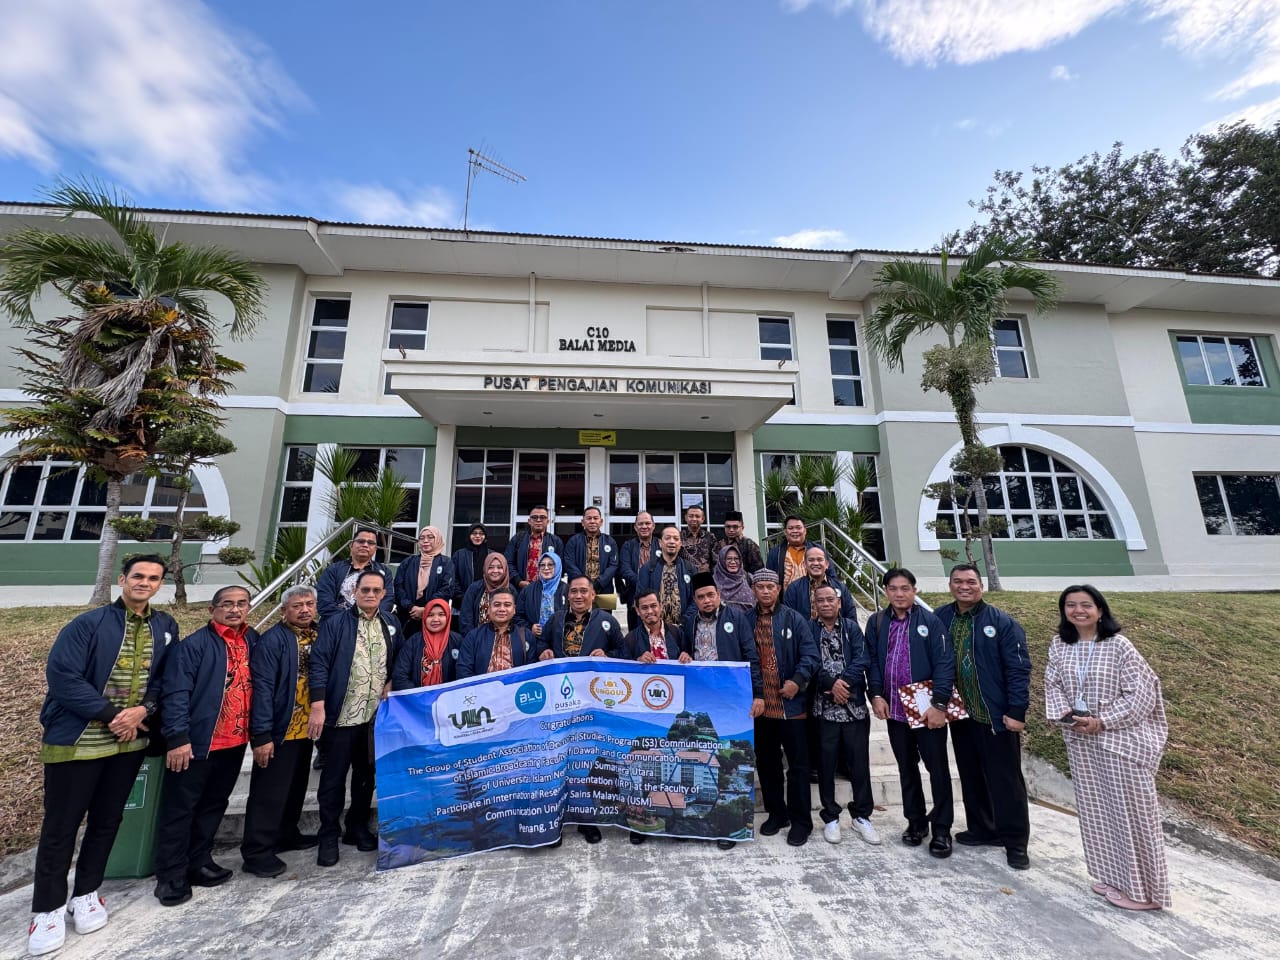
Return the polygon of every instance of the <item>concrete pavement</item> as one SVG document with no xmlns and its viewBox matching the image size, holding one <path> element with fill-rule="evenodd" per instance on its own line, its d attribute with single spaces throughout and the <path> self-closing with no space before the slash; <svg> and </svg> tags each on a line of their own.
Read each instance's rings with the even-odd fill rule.
<svg viewBox="0 0 1280 960">
<path fill-rule="evenodd" d="M 702 960 L 782 960 L 835 957 L 1010 960 L 1169 958 L 1271 960 L 1280 955 L 1279 882 L 1174 841 L 1168 848 L 1174 907 L 1167 911 L 1132 915 L 1090 893 L 1074 816 L 1032 805 L 1031 871 L 1013 872 L 998 848 L 960 848 L 945 862 L 899 843 L 900 810 L 878 811 L 874 818 L 885 841 L 879 848 L 862 843 L 846 824 L 844 843 L 830 846 L 816 830 L 805 848 L 789 848 L 783 835 L 758 839 L 725 853 L 709 843 L 655 839 L 634 848 L 620 831 L 606 829 L 604 842 L 591 847 L 570 827 L 562 849 L 500 851 L 376 874 L 372 855 L 344 846 L 338 867 L 319 869 L 312 850 L 285 854 L 290 869 L 280 879 L 262 880 L 240 873 L 221 888 L 196 890 L 192 902 L 166 910 L 152 898 L 152 880 L 108 881 L 103 889 L 113 919 L 104 930 L 82 938 L 70 931 L 60 957 L 69 960 L 192 958 L 263 960 L 432 957 L 444 960 L 627 960 L 686 957 Z M 0 896 L 0 957 L 24 956 L 30 885 Z M 239 868 L 238 853 L 219 852 L 220 863 Z"/>
</svg>

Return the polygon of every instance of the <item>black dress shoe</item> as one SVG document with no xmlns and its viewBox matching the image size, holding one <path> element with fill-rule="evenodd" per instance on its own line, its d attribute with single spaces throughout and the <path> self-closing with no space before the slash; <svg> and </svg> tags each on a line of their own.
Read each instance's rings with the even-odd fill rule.
<svg viewBox="0 0 1280 960">
<path fill-rule="evenodd" d="M 644 834 L 636 832 L 631 832 L 629 836 L 629 840 L 631 844 L 636 846 L 644 844 L 646 838 Z"/>
<path fill-rule="evenodd" d="M 796 824 L 789 829 L 786 840 L 789 845 L 797 847 L 802 846 L 806 843 L 811 831 L 811 827 L 806 827 L 800 824 Z"/>
<path fill-rule="evenodd" d="M 339 848 L 337 842 L 320 842 L 317 855 L 317 865 L 323 867 L 330 867 L 336 865 L 339 861 Z"/>
<path fill-rule="evenodd" d="M 1000 840 L 996 837 L 986 837 L 969 830 L 965 830 L 957 833 L 954 838 L 957 843 L 967 846 L 998 846 L 1002 845 Z"/>
<path fill-rule="evenodd" d="M 242 866 L 243 872 L 262 878 L 274 878 L 285 872 L 287 864 L 278 857 L 272 856 L 261 860 L 247 861 Z"/>
<path fill-rule="evenodd" d="M 191 899 L 192 891 L 189 885 L 181 882 L 161 881 L 156 884 L 154 892 L 155 896 L 162 906 L 170 907 L 182 904 Z"/>
<path fill-rule="evenodd" d="M 234 872 L 211 861 L 200 867 L 189 871 L 187 879 L 192 886 L 213 887 L 220 885 L 232 878 Z"/>
<path fill-rule="evenodd" d="M 602 834 L 598 827 L 590 825 L 585 826 L 580 826 L 579 830 L 588 844 L 596 844 L 602 841 Z"/>
<path fill-rule="evenodd" d="M 950 856 L 952 852 L 952 842 L 950 833 L 935 833 L 928 847 L 930 855 L 936 858 L 942 859 Z"/>
<path fill-rule="evenodd" d="M 377 835 L 366 829 L 352 830 L 345 832 L 341 840 L 343 844 L 356 846 L 357 850 L 364 852 L 370 852 L 378 849 Z"/>
<path fill-rule="evenodd" d="M 761 825 L 758 832 L 763 836 L 772 836 L 789 827 L 790 823 L 789 819 L 770 816 Z"/>
<path fill-rule="evenodd" d="M 727 839 L 718 839 L 716 842 L 717 846 L 720 850 L 727 851 L 732 850 L 736 846 L 735 842 Z"/>
<path fill-rule="evenodd" d="M 1006 858 L 1008 866 L 1016 870 L 1026 870 L 1030 868 L 1030 862 L 1028 854 L 1024 848 L 1008 848 L 1006 851 Z"/>
<path fill-rule="evenodd" d="M 311 849 L 318 845 L 319 840 L 317 834 L 308 834 L 298 833 L 284 840 L 278 845 L 277 852 L 286 852 L 300 850 Z"/>
<path fill-rule="evenodd" d="M 926 835 L 926 830 L 910 826 L 903 832 L 901 837 L 903 844 L 914 847 L 920 846 Z"/>
</svg>

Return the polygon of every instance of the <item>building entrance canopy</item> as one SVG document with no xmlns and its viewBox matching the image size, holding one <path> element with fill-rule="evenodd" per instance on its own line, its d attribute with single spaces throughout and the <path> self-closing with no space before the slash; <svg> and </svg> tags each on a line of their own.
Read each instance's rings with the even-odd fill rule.
<svg viewBox="0 0 1280 960">
<path fill-rule="evenodd" d="M 791 361 L 717 361 L 713 366 L 700 359 L 632 356 L 625 360 L 605 359 L 588 364 L 554 355 L 492 352 L 443 356 L 386 351 L 384 361 L 392 389 L 431 423 L 473 426 L 668 429 L 710 431 L 753 431 L 793 398 L 797 366 Z"/>
</svg>

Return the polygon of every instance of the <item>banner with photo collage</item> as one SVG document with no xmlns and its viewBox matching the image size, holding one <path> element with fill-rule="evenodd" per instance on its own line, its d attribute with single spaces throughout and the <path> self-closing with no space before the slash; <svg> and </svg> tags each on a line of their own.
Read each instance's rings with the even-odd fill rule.
<svg viewBox="0 0 1280 960">
<path fill-rule="evenodd" d="M 381 705 L 374 725 L 379 827 L 378 870 L 505 847 L 536 847 L 555 843 L 566 824 L 614 826 L 651 835 L 701 839 L 751 839 L 753 826 L 755 763 L 749 668 L 744 664 L 644 664 L 601 658 L 575 658 L 549 661 L 433 687 L 394 693 Z"/>
</svg>

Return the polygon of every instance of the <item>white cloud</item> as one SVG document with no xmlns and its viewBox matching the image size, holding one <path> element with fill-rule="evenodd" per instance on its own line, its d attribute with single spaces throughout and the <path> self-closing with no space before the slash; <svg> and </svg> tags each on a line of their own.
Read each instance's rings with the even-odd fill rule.
<svg viewBox="0 0 1280 960">
<path fill-rule="evenodd" d="M 457 208 L 450 196 L 440 188 L 427 188 L 404 194 L 379 184 L 347 184 L 338 188 L 336 200 L 343 213 L 358 222 L 400 226 L 450 227 L 456 225 L 458 218 Z"/>
<path fill-rule="evenodd" d="M 956 121 L 953 125 L 955 129 L 964 131 L 973 129 L 977 123 L 976 119 L 972 117 L 966 117 Z"/>
<path fill-rule="evenodd" d="M 841 230 L 825 228 L 809 228 L 787 235 L 773 237 L 772 245 L 782 247 L 806 249 L 843 249 L 851 247 L 852 243 L 848 236 Z"/>
<path fill-rule="evenodd" d="M 263 45 L 244 34 L 228 32 L 199 0 L 39 0 L 0 0 L 0 21 L 5 24 L 5 45 L 0 71 L 0 151 L 23 157 L 44 168 L 56 167 L 59 155 L 84 154 L 108 175 L 141 192 L 162 191 L 190 193 L 218 205 L 248 205 L 261 198 L 268 185 L 246 165 L 243 152 L 254 136 L 277 125 L 282 108 L 306 102 Z"/>
<path fill-rule="evenodd" d="M 1068 67 L 1059 63 L 1052 68 L 1049 75 L 1051 80 L 1066 82 L 1074 81 L 1078 76 L 1072 73 Z"/>
<path fill-rule="evenodd" d="M 1166 41 L 1193 56 L 1216 55 L 1244 62 L 1239 76 L 1211 95 L 1220 100 L 1236 100 L 1268 87 L 1280 85 L 1280 0 L 781 0 L 784 8 L 795 13 L 819 5 L 837 14 L 857 10 L 866 31 L 906 64 L 922 63 L 931 66 L 944 62 L 966 65 L 993 59 L 1014 52 L 1039 50 L 1071 37 L 1110 14 L 1132 9 L 1167 24 Z M 1243 119 L 1266 125 L 1280 119 L 1280 100 L 1246 105 L 1218 122 Z M 1052 69 L 1051 79 L 1067 81 L 1075 78 L 1064 65 Z"/>
</svg>

